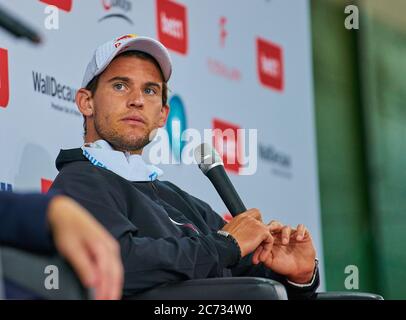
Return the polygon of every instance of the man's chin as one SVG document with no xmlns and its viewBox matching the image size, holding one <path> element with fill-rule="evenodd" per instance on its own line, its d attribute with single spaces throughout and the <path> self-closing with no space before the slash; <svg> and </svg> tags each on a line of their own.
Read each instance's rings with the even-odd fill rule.
<svg viewBox="0 0 406 320">
<path fill-rule="evenodd" d="M 139 139 L 123 139 L 119 141 L 115 141 L 109 142 L 116 150 L 133 152 L 141 150 L 150 142 L 148 139 L 141 139 L 137 138 Z"/>
</svg>

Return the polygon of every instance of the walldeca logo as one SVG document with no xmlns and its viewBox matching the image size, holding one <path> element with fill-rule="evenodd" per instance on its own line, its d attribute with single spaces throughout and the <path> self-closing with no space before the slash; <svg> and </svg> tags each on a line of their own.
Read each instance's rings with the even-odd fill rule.
<svg viewBox="0 0 406 320">
<path fill-rule="evenodd" d="M 186 115 L 184 105 L 179 95 L 175 95 L 171 97 L 169 102 L 170 108 L 170 112 L 168 116 L 166 127 L 168 134 L 169 138 L 169 142 L 172 152 L 172 154 L 176 163 L 180 163 L 181 159 L 182 151 L 184 149 L 186 142 L 182 138 L 182 133 L 187 129 Z"/>
<path fill-rule="evenodd" d="M 13 189 L 11 184 L 3 182 L 0 182 L 0 192 L 10 192 L 14 191 L 11 189 Z"/>
<path fill-rule="evenodd" d="M 260 144 L 258 145 L 259 149 L 259 156 L 261 160 L 270 164 L 271 165 L 272 173 L 281 177 L 290 179 L 292 176 L 292 160 L 291 156 L 285 153 L 278 150 L 273 146 L 269 145 Z"/>
<path fill-rule="evenodd" d="M 126 15 L 122 13 L 115 12 L 111 12 L 111 10 L 115 10 L 116 9 L 124 12 L 127 13 L 132 10 L 132 4 L 130 1 L 126 0 L 101 0 L 102 5 L 105 11 L 109 13 L 102 17 L 99 21 L 100 22 L 107 19 L 113 18 L 117 18 L 122 19 L 126 21 L 130 24 L 133 25 L 133 21 Z"/>
<path fill-rule="evenodd" d="M 277 91 L 283 91 L 284 87 L 284 76 L 283 53 L 281 47 L 269 41 L 259 38 L 257 38 L 257 67 L 260 83 L 266 87 L 273 89 Z"/>
<path fill-rule="evenodd" d="M 45 192 L 46 194 L 52 185 L 53 181 L 51 180 L 46 179 L 42 178 L 41 179 L 41 193 L 45 194 Z"/>
<path fill-rule="evenodd" d="M 0 48 L 0 107 L 6 108 L 9 102 L 9 84 L 8 65 L 8 53 L 7 49 Z"/>
<path fill-rule="evenodd" d="M 58 8 L 67 12 L 70 12 L 72 9 L 73 0 L 40 0 L 40 2 L 46 3 L 46 4 L 55 6 Z"/>
<path fill-rule="evenodd" d="M 234 124 L 217 119 L 213 119 L 213 144 L 215 148 L 223 160 L 225 169 L 235 173 L 239 173 L 241 165 L 238 160 L 238 156 L 242 151 L 239 137 L 239 133 L 240 127 Z"/>
<path fill-rule="evenodd" d="M 55 78 L 47 75 L 45 77 L 40 73 L 34 71 L 32 72 L 33 80 L 34 90 L 42 94 L 58 98 L 59 99 L 67 101 L 74 103 L 75 101 L 76 89 L 66 85 L 58 83 Z"/>
<path fill-rule="evenodd" d="M 259 144 L 259 154 L 260 158 L 268 162 L 278 165 L 278 166 L 286 169 L 290 169 L 291 167 L 291 157 L 288 155 L 276 150 L 273 146 Z"/>
<path fill-rule="evenodd" d="M 181 54 L 187 54 L 188 46 L 187 16 L 186 7 L 169 0 L 156 0 L 157 10 L 158 38 L 167 48 L 175 51 Z"/>
</svg>

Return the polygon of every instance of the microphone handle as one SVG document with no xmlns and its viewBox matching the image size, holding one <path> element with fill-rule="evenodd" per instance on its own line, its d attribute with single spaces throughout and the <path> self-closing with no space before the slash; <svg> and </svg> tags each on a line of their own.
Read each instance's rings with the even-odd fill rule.
<svg viewBox="0 0 406 320">
<path fill-rule="evenodd" d="M 223 201 L 231 214 L 234 217 L 241 213 L 245 212 L 246 208 L 225 171 L 224 166 L 219 165 L 212 168 L 207 172 L 206 171 L 206 175 L 212 183 Z"/>
<path fill-rule="evenodd" d="M 8 31 L 12 34 L 17 37 L 24 37 L 35 43 L 39 43 L 41 40 L 39 35 L 32 29 L 16 18 L 13 17 L 8 13 L 0 7 L 0 27 L 2 27 Z"/>
</svg>

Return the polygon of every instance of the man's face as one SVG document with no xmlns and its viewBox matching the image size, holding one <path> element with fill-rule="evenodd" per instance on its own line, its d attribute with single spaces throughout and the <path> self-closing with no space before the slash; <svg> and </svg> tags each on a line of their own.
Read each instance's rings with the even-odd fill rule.
<svg viewBox="0 0 406 320">
<path fill-rule="evenodd" d="M 100 76 L 97 89 L 92 99 L 93 107 L 93 115 L 88 117 L 87 121 L 93 121 L 94 135 L 95 139 L 103 139 L 107 141 L 117 150 L 140 153 L 143 147 L 149 143 L 151 132 L 165 124 L 169 109 L 168 106 L 162 106 L 162 77 L 160 71 L 153 62 L 135 57 L 122 56 L 115 59 Z"/>
</svg>

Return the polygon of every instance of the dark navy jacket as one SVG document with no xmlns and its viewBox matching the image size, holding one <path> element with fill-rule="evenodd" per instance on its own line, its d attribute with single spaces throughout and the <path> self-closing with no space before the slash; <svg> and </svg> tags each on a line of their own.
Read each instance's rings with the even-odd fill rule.
<svg viewBox="0 0 406 320">
<path fill-rule="evenodd" d="M 308 298 L 313 295 L 318 285 L 318 278 L 312 287 L 303 289 L 289 285 L 284 278 L 261 265 L 255 266 L 251 264 L 251 255 L 238 262 L 239 254 L 237 245 L 216 233 L 226 223 L 209 205 L 185 192 L 170 182 L 156 180 L 152 182 L 131 182 L 108 170 L 91 164 L 82 154 L 82 149 L 61 150 L 56 162 L 59 173 L 50 190 L 61 192 L 73 198 L 90 211 L 112 234 L 120 243 L 125 273 L 124 295 L 131 295 L 165 283 L 193 279 L 232 276 L 257 276 L 271 278 L 281 282 L 286 286 L 290 297 Z"/>
<path fill-rule="evenodd" d="M 50 231 L 47 225 L 46 216 L 47 209 L 51 196 L 38 194 L 16 194 L 8 192 L 0 192 L 0 244 L 16 247 L 23 249 L 47 253 L 55 250 L 52 241 Z"/>
</svg>

